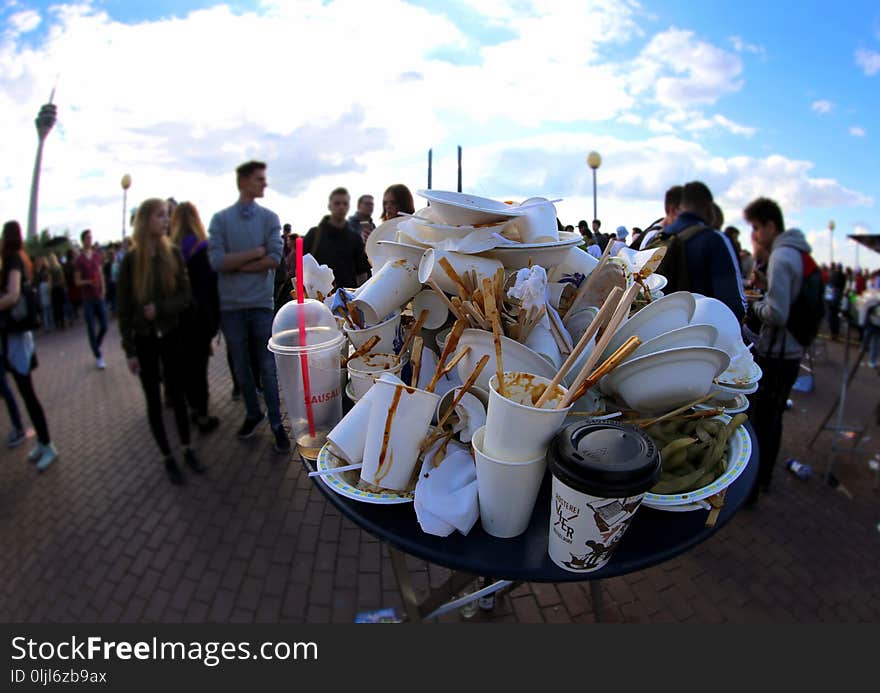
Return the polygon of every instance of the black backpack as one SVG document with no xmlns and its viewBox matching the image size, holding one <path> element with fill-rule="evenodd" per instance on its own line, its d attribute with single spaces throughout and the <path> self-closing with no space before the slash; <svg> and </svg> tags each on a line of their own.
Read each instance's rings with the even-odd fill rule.
<svg viewBox="0 0 880 693">
<path fill-rule="evenodd" d="M 656 272 L 667 278 L 667 284 L 664 292 L 668 294 L 679 291 L 689 291 L 691 287 L 686 252 L 686 245 L 693 237 L 711 228 L 702 222 L 686 228 L 677 234 L 668 234 L 662 231 L 653 237 L 645 250 L 665 247 L 667 251 Z"/>
<path fill-rule="evenodd" d="M 39 329 L 42 323 L 38 292 L 33 283 L 23 280 L 18 301 L 12 308 L 4 312 L 0 321 L 0 329 L 7 333 L 19 333 Z"/>
<path fill-rule="evenodd" d="M 803 275 L 801 290 L 791 306 L 786 328 L 801 346 L 806 347 L 810 345 L 817 335 L 824 312 L 824 297 L 825 285 L 822 279 L 821 272 L 810 254 L 801 251 Z"/>
</svg>

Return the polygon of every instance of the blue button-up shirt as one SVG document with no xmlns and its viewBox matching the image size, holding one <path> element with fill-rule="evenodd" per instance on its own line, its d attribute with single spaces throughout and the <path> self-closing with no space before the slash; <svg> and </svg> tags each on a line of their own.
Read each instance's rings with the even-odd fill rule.
<svg viewBox="0 0 880 693">
<path fill-rule="evenodd" d="M 212 217 L 209 227 L 208 255 L 211 266 L 218 272 L 218 289 L 220 298 L 221 310 L 236 310 L 252 308 L 274 308 L 274 269 L 263 272 L 223 272 L 222 267 L 226 253 L 234 253 L 262 246 L 266 249 L 266 254 L 280 263 L 283 246 L 280 221 L 277 214 L 252 202 L 247 204 L 237 203 L 217 213 Z"/>
</svg>

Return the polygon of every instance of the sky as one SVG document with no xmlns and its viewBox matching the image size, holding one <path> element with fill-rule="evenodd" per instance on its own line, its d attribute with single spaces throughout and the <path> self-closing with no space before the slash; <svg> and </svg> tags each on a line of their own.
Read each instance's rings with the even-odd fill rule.
<svg viewBox="0 0 880 693">
<path fill-rule="evenodd" d="M 645 225 L 662 216 L 665 189 L 695 179 L 706 183 L 747 246 L 749 230 L 741 211 L 754 197 L 767 196 L 781 204 L 787 226 L 804 230 L 819 262 L 834 261 L 880 269 L 880 255 L 846 239 L 853 233 L 880 233 L 878 151 L 880 99 L 880 5 L 876 2 L 709 2 L 698 7 L 683 0 L 449 0 L 302 0 L 217 3 L 203 0 L 99 1 L 66 4 L 0 0 L 0 215 L 26 222 L 37 138 L 33 119 L 54 88 L 59 120 L 45 142 L 37 225 L 57 234 L 91 228 L 99 242 L 121 239 L 123 231 L 123 173 L 132 176 L 127 208 L 153 196 L 195 202 L 204 220 L 236 200 L 234 167 L 251 158 L 267 161 L 269 186 L 263 203 L 302 234 L 322 218 L 331 189 L 344 185 L 353 195 L 373 194 L 380 214 L 382 192 L 392 183 L 404 183 L 414 192 L 417 209 L 426 203 L 415 191 L 427 187 L 427 152 L 433 149 L 433 188 L 456 190 L 458 145 L 463 148 L 463 191 L 496 199 L 561 198 L 556 209 L 564 225 L 593 218 L 592 172 L 585 162 L 589 151 L 600 152 L 596 205 L 604 230 Z"/>
</svg>

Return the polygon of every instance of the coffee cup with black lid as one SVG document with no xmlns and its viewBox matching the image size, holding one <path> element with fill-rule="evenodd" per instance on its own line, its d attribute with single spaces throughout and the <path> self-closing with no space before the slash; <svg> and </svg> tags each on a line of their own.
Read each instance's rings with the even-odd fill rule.
<svg viewBox="0 0 880 693">
<path fill-rule="evenodd" d="M 552 483 L 548 553 L 555 564 L 569 572 L 586 573 L 600 569 L 607 563 L 640 505 L 644 495 L 659 479 L 661 471 L 659 451 L 649 436 L 636 427 L 610 421 L 591 420 L 571 424 L 561 429 L 554 438 L 546 455 L 552 476 Z"/>
</svg>

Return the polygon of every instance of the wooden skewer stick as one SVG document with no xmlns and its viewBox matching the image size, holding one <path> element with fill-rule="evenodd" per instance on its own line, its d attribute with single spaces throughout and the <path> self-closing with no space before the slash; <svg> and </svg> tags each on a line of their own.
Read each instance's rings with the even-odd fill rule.
<svg viewBox="0 0 880 693">
<path fill-rule="evenodd" d="M 355 329 L 355 326 L 352 322 L 346 310 L 340 306 L 334 311 L 334 315 L 336 315 L 343 318 L 347 326 L 351 329 Z M 291 293 L 295 295 L 295 290 Z"/>
<path fill-rule="evenodd" d="M 604 329 L 601 337 L 590 354 L 572 385 L 570 393 L 577 390 L 593 369 L 610 342 L 613 338 L 614 334 L 626 316 L 633 301 L 639 290 L 639 286 L 634 284 L 623 296 Z M 564 408 L 570 404 L 567 396 L 559 408 Z"/>
<path fill-rule="evenodd" d="M 452 370 L 470 351 L 470 346 L 466 345 L 447 363 L 444 366 L 440 373 L 440 377 L 443 377 L 449 374 Z"/>
<path fill-rule="evenodd" d="M 641 340 L 637 336 L 629 337 L 629 339 L 584 380 L 580 384 L 574 391 L 569 393 L 568 401 L 571 405 L 586 394 L 588 390 L 601 380 L 602 377 L 610 372 L 615 368 L 635 350 L 641 344 Z"/>
<path fill-rule="evenodd" d="M 580 393 L 578 397 L 583 396 L 589 388 L 593 387 L 603 377 L 612 371 L 636 349 L 642 344 L 640 338 L 634 335 L 627 339 L 625 343 L 610 356 L 586 378 L 578 389 Z"/>
<path fill-rule="evenodd" d="M 714 397 L 715 393 L 710 393 L 687 404 L 677 408 L 658 417 L 649 420 L 640 425 L 645 428 L 683 413 L 695 406 L 703 403 Z"/>
<path fill-rule="evenodd" d="M 352 322 L 358 329 L 363 329 L 364 326 L 357 309 L 352 306 L 349 302 L 344 290 L 339 293 L 340 299 Z"/>
<path fill-rule="evenodd" d="M 457 347 L 462 334 L 468 325 L 467 320 L 457 320 L 454 324 L 452 329 L 445 343 L 443 351 L 439 359 L 432 379 L 426 389 L 429 392 L 433 392 L 434 388 L 442 375 L 443 368 L 446 361 L 449 356 Z"/>
<path fill-rule="evenodd" d="M 498 268 L 494 276 L 494 287 L 496 307 L 500 307 L 503 306 L 504 300 L 504 283 L 505 277 L 503 268 Z"/>
<path fill-rule="evenodd" d="M 435 281 L 429 280 L 427 283 L 433 290 L 443 300 L 447 307 L 457 319 L 463 319 L 466 317 L 460 313 L 458 309 L 447 296 L 445 292 L 439 286 Z"/>
<path fill-rule="evenodd" d="M 581 299 L 595 282 L 600 272 L 608 261 L 613 242 L 609 240 L 598 263 L 584 281 L 583 281 L 571 303 L 569 309 L 570 310 L 579 304 Z"/>
<path fill-rule="evenodd" d="M 465 383 L 458 391 L 449 408 L 437 424 L 437 429 L 441 428 L 445 424 L 449 417 L 479 376 L 489 359 L 489 355 L 484 355 L 477 364 Z"/>
<path fill-rule="evenodd" d="M 354 359 L 364 355 L 371 351 L 380 340 L 381 339 L 380 335 L 373 335 L 357 349 L 343 361 L 343 366 L 347 366 L 348 362 Z"/>
<path fill-rule="evenodd" d="M 418 380 L 420 372 L 423 348 L 423 340 L 421 336 L 416 336 L 413 341 L 412 354 L 411 358 L 412 372 L 410 383 L 412 387 L 418 387 Z"/>
<path fill-rule="evenodd" d="M 428 309 L 423 309 L 418 318 L 407 335 L 401 348 L 399 353 L 403 354 L 410 343 L 423 327 L 429 315 Z"/>
<path fill-rule="evenodd" d="M 496 358 L 496 375 L 498 382 L 498 392 L 502 397 L 506 396 L 503 375 L 503 369 L 501 339 L 502 329 L 497 309 L 493 287 L 492 280 L 488 278 L 483 279 L 482 289 L 485 305 L 487 317 L 491 325 Z"/>
<path fill-rule="evenodd" d="M 560 383 L 577 360 L 600 327 L 612 313 L 619 301 L 622 290 L 618 287 L 614 287 L 596 316 L 573 349 L 564 363 L 535 405 L 537 408 L 541 408 L 550 397 L 553 391 Z"/>
<path fill-rule="evenodd" d="M 470 294 L 465 285 L 461 277 L 452 266 L 446 257 L 441 257 L 438 262 L 440 266 L 445 272 L 450 280 L 457 286 L 463 299 L 469 298 Z"/>
<path fill-rule="evenodd" d="M 492 328 L 484 317 L 477 306 L 471 301 L 465 301 L 462 305 L 464 310 L 472 319 L 476 326 L 484 330 L 488 330 Z"/>
<path fill-rule="evenodd" d="M 727 488 L 725 488 L 720 492 L 708 498 L 707 501 L 712 505 L 712 509 L 707 517 L 705 525 L 707 527 L 714 527 L 716 523 L 724 504 Z"/>
</svg>

